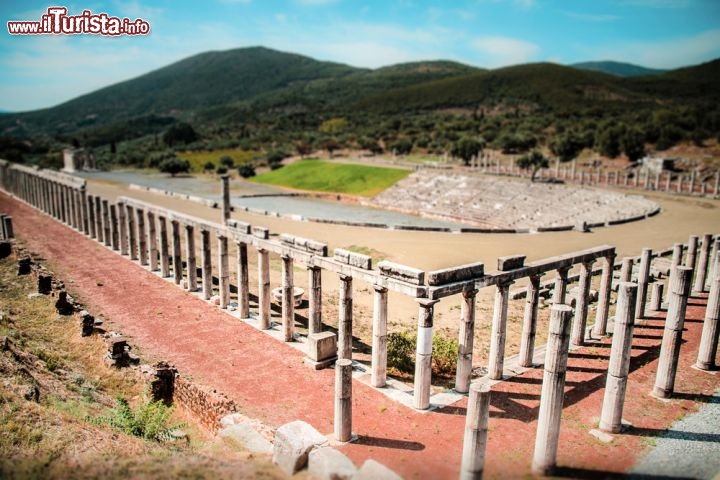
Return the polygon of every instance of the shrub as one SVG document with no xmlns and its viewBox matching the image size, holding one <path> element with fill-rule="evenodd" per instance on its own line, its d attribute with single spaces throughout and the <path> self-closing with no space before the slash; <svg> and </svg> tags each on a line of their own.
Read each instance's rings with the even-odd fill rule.
<svg viewBox="0 0 720 480">
<path fill-rule="evenodd" d="M 238 168 L 238 172 L 240 176 L 244 178 L 248 178 L 252 177 L 256 175 L 255 166 L 251 163 L 245 163 Z"/>
<path fill-rule="evenodd" d="M 219 160 L 220 164 L 228 168 L 233 168 L 235 164 L 235 161 L 233 157 L 227 155 L 223 155 Z"/>
<path fill-rule="evenodd" d="M 227 173 L 228 172 L 228 168 L 226 166 L 222 165 L 216 168 L 216 173 L 219 175 L 223 175 Z"/>
<path fill-rule="evenodd" d="M 179 173 L 185 173 L 189 172 L 190 168 L 189 161 L 183 159 L 175 158 L 167 158 L 160 163 L 158 167 L 161 172 L 166 173 L 170 173 L 172 177 Z"/>
<path fill-rule="evenodd" d="M 107 425 L 126 434 L 149 440 L 161 441 L 171 439 L 170 433 L 174 430 L 181 427 L 181 425 L 170 425 L 169 420 L 172 413 L 172 407 L 167 406 L 161 401 L 152 401 L 146 398 L 133 410 L 125 399 L 118 397 L 116 401 L 116 406 L 110 410 L 106 416 L 100 417 L 88 417 L 89 422 L 100 425 Z"/>
<path fill-rule="evenodd" d="M 387 335 L 387 361 L 388 367 L 402 373 L 414 374 L 415 364 L 416 342 L 416 333 L 407 332 L 394 332 Z M 437 333 L 433 335 L 432 352 L 432 375 L 445 376 L 454 375 L 457 367 L 458 345 L 458 339 L 449 339 Z"/>
<path fill-rule="evenodd" d="M 214 171 L 216 167 L 215 168 L 215 164 L 211 161 L 208 161 L 204 164 L 203 169 L 205 171 Z"/>
</svg>

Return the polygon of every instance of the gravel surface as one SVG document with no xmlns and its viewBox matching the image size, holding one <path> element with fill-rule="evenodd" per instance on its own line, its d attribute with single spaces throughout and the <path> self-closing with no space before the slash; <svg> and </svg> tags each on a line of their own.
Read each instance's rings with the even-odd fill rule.
<svg viewBox="0 0 720 480">
<path fill-rule="evenodd" d="M 656 438 L 656 446 L 632 469 L 630 478 L 640 478 L 646 476 L 658 476 L 676 478 L 709 479 L 720 479 L 720 390 L 717 390 L 700 409 L 697 413 L 690 415 L 675 423 L 665 432 L 660 433 Z"/>
</svg>

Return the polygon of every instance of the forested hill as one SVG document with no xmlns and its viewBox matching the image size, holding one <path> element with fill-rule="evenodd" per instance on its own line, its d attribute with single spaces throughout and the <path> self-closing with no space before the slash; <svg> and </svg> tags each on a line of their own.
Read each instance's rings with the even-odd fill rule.
<svg viewBox="0 0 720 480">
<path fill-rule="evenodd" d="M 140 76 L 96 91 L 51 108 L 32 112 L 0 114 L 0 148 L 21 139 L 43 139 L 47 144 L 72 143 L 95 148 L 143 137 L 163 134 L 174 123 L 188 123 L 198 134 L 197 148 L 234 145 L 263 150 L 280 145 L 289 150 L 299 138 L 317 146 L 330 135 L 339 147 L 376 143 L 386 146 L 400 138 L 414 147 L 429 151 L 445 151 L 462 135 L 478 135 L 488 142 L 512 135 L 531 138 L 530 144 L 549 144 L 556 135 L 570 128 L 589 147 L 602 130 L 628 124 L 641 131 L 646 142 L 667 145 L 684 139 L 698 141 L 720 135 L 720 81 L 720 60 L 664 73 L 629 77 L 549 63 L 526 64 L 491 70 L 482 69 L 447 60 L 406 63 L 373 70 L 317 60 L 305 56 L 257 47 L 199 54 Z M 318 127 L 331 117 L 345 120 L 341 131 L 323 132 Z"/>
<path fill-rule="evenodd" d="M 665 73 L 669 70 L 655 69 L 640 66 L 628 63 L 609 61 L 596 61 L 594 62 L 583 62 L 570 65 L 571 67 L 579 69 L 599 72 L 622 77 L 632 77 L 658 75 Z"/>
</svg>

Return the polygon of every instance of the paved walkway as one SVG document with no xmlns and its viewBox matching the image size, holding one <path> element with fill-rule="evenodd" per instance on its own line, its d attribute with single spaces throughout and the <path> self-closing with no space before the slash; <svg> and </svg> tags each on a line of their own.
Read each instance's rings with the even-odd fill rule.
<svg viewBox="0 0 720 480">
<path fill-rule="evenodd" d="M 50 266 L 93 314 L 105 316 L 109 328 L 123 332 L 145 360 L 164 360 L 174 363 L 181 373 L 234 399 L 243 413 L 275 427 L 297 418 L 308 422 L 325 434 L 332 432 L 333 398 L 333 370 L 315 372 L 303 364 L 301 353 L 183 291 L 158 276 L 41 213 L 0 193 L 0 211 L 12 215 L 17 237 L 45 258 Z M 611 444 L 602 443 L 589 434 L 599 418 L 610 342 L 606 341 L 571 352 L 558 460 L 559 474 L 572 477 L 600 476 L 627 471 L 655 436 L 660 435 L 674 420 L 697 409 L 699 404 L 720 387 L 720 377 L 689 368 L 695 358 L 705 301 L 699 297 L 690 303 L 676 386 L 677 398 L 667 403 L 650 397 L 662 331 L 662 316 L 652 318 L 636 329 L 632 371 L 624 417 L 636 427 L 627 434 L 616 436 Z M 433 412 L 419 412 L 390 400 L 387 396 L 359 382 L 353 382 L 353 430 L 360 440 L 340 448 L 358 464 L 372 457 L 409 478 L 458 478 L 466 400 Z M 533 450 L 542 371 L 536 368 L 494 386 L 486 469 L 486 477 L 520 477 L 528 475 Z"/>
</svg>

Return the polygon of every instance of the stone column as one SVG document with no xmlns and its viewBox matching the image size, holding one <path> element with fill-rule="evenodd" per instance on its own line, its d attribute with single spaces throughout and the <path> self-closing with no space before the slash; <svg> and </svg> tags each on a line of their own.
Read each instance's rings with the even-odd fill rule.
<svg viewBox="0 0 720 480">
<path fill-rule="evenodd" d="M 111 204 L 110 209 L 111 239 L 112 249 L 116 251 L 119 250 L 119 232 L 118 227 L 117 204 Z"/>
<path fill-rule="evenodd" d="M 590 288 L 592 272 L 592 261 L 588 262 L 582 262 L 580 265 L 580 270 L 578 291 L 578 295 L 576 300 L 575 317 L 572 329 L 571 340 L 571 344 L 577 346 L 582 346 L 585 342 L 585 338 Z"/>
<path fill-rule="evenodd" d="M 692 268 L 679 266 L 675 269 L 675 273 L 671 280 L 669 296 L 669 304 L 662 341 L 659 361 L 653 395 L 660 398 L 668 398 L 673 394 L 675 378 L 679 356 L 687 304 L 692 278 Z"/>
<path fill-rule="evenodd" d="M 88 236 L 90 232 L 89 219 L 89 215 L 87 201 L 87 197 L 86 186 L 84 185 L 80 187 L 80 196 L 81 206 L 82 224 L 83 232 Z M 45 201 L 48 200 L 46 196 L 47 192 L 44 192 Z M 46 212 L 47 210 L 47 202 L 46 205 Z"/>
<path fill-rule="evenodd" d="M 126 210 L 126 206 L 124 202 L 118 202 L 118 218 L 119 230 L 120 252 L 121 255 L 128 255 L 128 234 L 127 229 Z M 91 227 L 92 225 L 92 208 L 89 213 L 90 213 L 89 220 Z M 90 196 L 87 197 L 90 199 Z"/>
<path fill-rule="evenodd" d="M 143 209 L 136 209 L 137 217 L 138 241 L 138 245 L 140 264 L 144 266 L 149 264 L 148 263 L 147 232 L 145 226 L 145 213 Z"/>
<path fill-rule="evenodd" d="M 158 270 L 158 242 L 155 215 L 152 211 L 148 211 L 147 215 L 148 221 L 148 234 L 149 256 L 149 267 L 152 272 Z"/>
<path fill-rule="evenodd" d="M 668 174 L 665 187 L 665 191 L 668 192 L 669 192 L 671 188 L 672 174 L 671 172 L 668 172 Z"/>
<path fill-rule="evenodd" d="M 642 251 L 637 283 L 638 287 L 637 291 L 635 311 L 634 315 L 636 319 L 640 319 L 645 318 L 645 310 L 647 299 L 648 286 L 652 257 L 652 250 L 649 248 L 644 248 Z"/>
<path fill-rule="evenodd" d="M 632 257 L 623 257 L 622 262 L 620 276 L 620 282 L 630 282 L 632 279 L 632 275 L 633 265 L 634 261 Z"/>
<path fill-rule="evenodd" d="M 415 298 L 419 305 L 418 326 L 418 330 L 416 346 L 416 357 L 415 368 L 413 405 L 415 409 L 424 410 L 429 408 L 430 404 L 430 394 L 432 371 L 431 373 L 432 351 L 433 323 L 433 315 L 434 305 L 439 301 L 425 298 Z"/>
<path fill-rule="evenodd" d="M 506 336 L 507 310 L 508 308 L 509 288 L 512 282 L 504 282 L 496 284 L 496 291 L 493 315 L 491 339 L 488 372 L 489 378 L 493 380 L 498 380 L 502 379 L 504 364 L 504 356 Z"/>
<path fill-rule="evenodd" d="M 647 190 L 649 189 L 650 183 L 650 174 L 649 170 L 645 170 L 644 181 L 644 189 Z"/>
<path fill-rule="evenodd" d="M 654 185 L 653 190 L 658 191 L 660 187 L 660 183 L 661 173 L 659 172 L 657 172 L 654 181 Z"/>
<path fill-rule="evenodd" d="M 229 176 L 230 175 L 226 174 L 221 175 L 222 185 L 222 198 L 223 220 L 223 224 L 226 225 L 231 216 L 230 192 L 229 183 Z"/>
<path fill-rule="evenodd" d="M 322 268 L 315 266 L 308 266 L 309 294 L 308 335 L 322 332 Z"/>
<path fill-rule="evenodd" d="M 258 287 L 259 321 L 260 329 L 266 329 L 270 328 L 270 283 L 269 260 L 269 251 L 262 249 L 258 249 Z"/>
<path fill-rule="evenodd" d="M 104 234 L 105 232 L 103 223 L 102 206 L 102 201 L 101 197 L 97 196 L 95 198 L 95 211 L 96 223 L 97 239 L 100 244 L 105 242 Z"/>
<path fill-rule="evenodd" d="M 219 286 L 220 308 L 226 309 L 230 301 L 230 277 L 229 264 L 228 241 L 227 237 L 218 233 L 217 238 L 218 248 Z"/>
<path fill-rule="evenodd" d="M 683 178 L 682 174 L 679 174 L 678 177 L 677 189 L 677 193 L 682 193 L 682 188 Z"/>
<path fill-rule="evenodd" d="M 717 354 L 720 331 L 719 327 L 720 321 L 720 255 L 717 248 L 720 247 L 720 239 L 716 239 L 715 244 L 716 248 L 713 263 L 713 269 L 711 275 L 710 287 L 703 326 L 696 367 L 702 370 L 710 370 L 715 369 L 715 358 Z"/>
<path fill-rule="evenodd" d="M 202 248 L 201 252 L 202 274 L 202 286 L 203 298 L 208 301 L 212 296 L 212 273 L 211 252 L 210 231 L 203 229 L 201 231 L 201 238 Z"/>
<path fill-rule="evenodd" d="M 87 197 L 89 225 L 90 234 L 91 238 L 97 238 L 97 223 L 95 217 L 95 197 L 92 195 L 88 195 Z M 54 184 L 51 184 L 53 189 L 54 191 Z M 55 209 L 52 210 L 55 211 Z"/>
<path fill-rule="evenodd" d="M 169 258 L 170 258 L 167 225 L 167 221 L 165 217 L 161 215 L 158 218 L 160 229 L 160 263 L 161 275 L 164 279 L 170 276 Z"/>
<path fill-rule="evenodd" d="M 692 195 L 694 194 L 695 180 L 696 173 L 694 169 L 691 173 L 690 177 L 689 190 L 688 194 Z"/>
<path fill-rule="evenodd" d="M 611 350 L 602 410 L 599 426 L 600 430 L 613 433 L 619 433 L 621 429 L 622 414 L 630 365 L 633 332 L 635 319 L 634 311 L 637 301 L 636 296 L 638 288 L 636 284 L 624 282 L 618 285 L 618 298 L 613 335 Z"/>
<path fill-rule="evenodd" d="M 537 324 L 537 318 L 539 298 L 540 275 L 533 275 L 529 277 L 529 283 L 527 288 L 525 308 L 524 311 L 522 332 L 519 357 L 519 362 L 520 366 L 528 368 L 533 366 L 534 348 Z"/>
<path fill-rule="evenodd" d="M 699 237 L 694 235 L 689 237 L 688 247 L 688 251 L 685 266 L 691 268 L 694 274 L 696 268 L 697 262 L 697 257 L 698 243 Z"/>
<path fill-rule="evenodd" d="M 460 478 L 462 480 L 476 480 L 482 478 L 484 467 L 487 440 L 490 397 L 490 385 L 476 385 L 472 385 L 468 402 L 464 433 Z"/>
<path fill-rule="evenodd" d="M 576 159 L 573 159 L 571 165 L 571 181 L 573 181 L 574 182 L 576 178 Z"/>
<path fill-rule="evenodd" d="M 181 241 L 180 226 L 178 221 L 172 219 L 171 223 L 172 245 L 173 257 L 172 255 L 173 275 L 174 281 L 177 286 L 181 283 L 183 276 L 183 270 L 181 254 Z"/>
<path fill-rule="evenodd" d="M 283 338 L 285 342 L 289 342 L 294 341 L 294 274 L 293 269 L 294 263 L 293 258 L 289 255 L 282 255 L 282 324 Z M 352 358 L 350 357 L 342 357 L 345 358 Z"/>
<path fill-rule="evenodd" d="M 187 273 L 188 291 L 193 292 L 197 291 L 198 287 L 197 276 L 197 262 L 196 257 L 195 234 L 195 230 L 194 225 L 186 224 L 185 227 L 185 246 L 187 262 Z"/>
<path fill-rule="evenodd" d="M 340 280 L 339 297 L 338 305 L 339 311 L 338 336 L 338 358 L 343 359 L 343 358 L 352 359 L 352 331 L 353 313 L 352 309 L 353 305 L 352 298 L 352 277 L 341 274 L 339 276 Z"/>
<path fill-rule="evenodd" d="M 379 388 L 386 386 L 387 365 L 387 288 L 377 285 L 373 285 L 374 292 L 372 343 L 371 378 L 371 386 Z"/>
<path fill-rule="evenodd" d="M 455 390 L 460 393 L 468 393 L 471 381 L 474 339 L 475 309 L 476 297 L 478 290 L 471 285 L 467 285 L 463 290 L 462 295 L 461 313 L 458 348 L 458 358 L 456 372 Z"/>
<path fill-rule="evenodd" d="M 137 250 L 135 222 L 134 208 L 130 206 L 127 206 L 127 218 L 128 228 L 129 246 L 130 256 L 131 260 L 138 260 Z"/>
<path fill-rule="evenodd" d="M 708 265 L 711 251 L 710 246 L 712 242 L 712 234 L 706 232 L 703 237 L 700 254 L 698 261 L 694 286 L 694 291 L 699 293 L 705 291 L 705 287 L 707 276 Z"/>
<path fill-rule="evenodd" d="M 103 199 L 101 200 L 102 210 L 103 238 L 105 246 L 111 246 L 111 228 L 109 214 L 109 205 L 108 200 Z"/>
<path fill-rule="evenodd" d="M 652 284 L 652 290 L 649 310 L 653 311 L 658 312 L 662 310 L 662 303 L 664 284 L 657 282 Z"/>
<path fill-rule="evenodd" d="M 557 269 L 557 276 L 555 280 L 553 295 L 553 304 L 565 304 L 566 291 L 568 274 L 570 267 L 562 267 Z"/>
<path fill-rule="evenodd" d="M 335 364 L 335 388 L 334 421 L 334 432 L 335 440 L 342 442 L 347 442 L 351 440 L 352 436 L 352 363 L 351 359 L 338 359 Z"/>
<path fill-rule="evenodd" d="M 682 263 L 683 252 L 684 246 L 682 243 L 676 243 L 673 247 L 673 252 L 671 260 L 670 273 L 668 281 L 668 288 L 666 293 L 669 297 L 670 284 L 672 284 L 672 279 L 674 275 L 676 267 L 680 266 Z"/>
<path fill-rule="evenodd" d="M 599 337 L 607 335 L 607 324 L 612 286 L 613 274 L 615 255 L 613 254 L 602 259 L 602 270 L 596 315 L 595 321 L 592 332 L 594 336 Z"/>
<path fill-rule="evenodd" d="M 238 307 L 238 309 L 240 318 L 245 319 L 250 318 L 249 305 L 249 281 L 248 258 L 247 244 L 243 242 L 236 242 L 237 256 Z"/>
<path fill-rule="evenodd" d="M 562 410 L 564 397 L 565 377 L 567 367 L 572 309 L 569 305 L 556 304 L 551 307 L 551 313 L 542 387 L 534 453 L 532 463 L 532 472 L 537 475 L 547 475 L 551 474 L 556 465 L 556 460 Z"/>
</svg>

